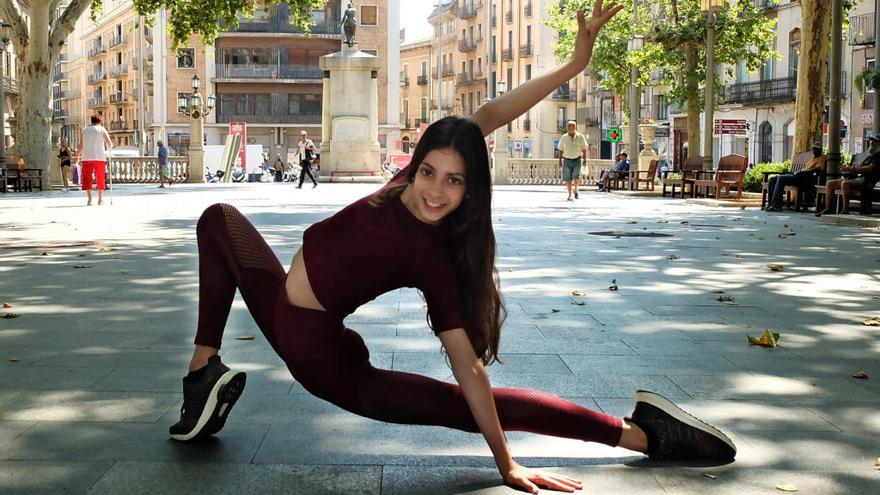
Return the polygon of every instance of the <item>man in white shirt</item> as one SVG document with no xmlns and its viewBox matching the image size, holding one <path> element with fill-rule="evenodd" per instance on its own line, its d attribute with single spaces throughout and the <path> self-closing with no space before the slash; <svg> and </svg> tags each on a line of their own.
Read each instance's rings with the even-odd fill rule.
<svg viewBox="0 0 880 495">
<path fill-rule="evenodd" d="M 586 160 L 586 156 L 587 144 L 585 136 L 581 133 L 576 131 L 576 121 L 568 121 L 566 125 L 567 133 L 563 134 L 560 139 L 558 144 L 557 151 L 559 162 L 559 166 L 562 170 L 563 180 L 566 184 L 568 195 L 568 201 L 572 201 L 572 194 L 576 200 L 579 198 L 578 189 L 581 165 L 581 159 Z"/>
<path fill-rule="evenodd" d="M 316 156 L 315 153 L 316 148 L 312 140 L 308 139 L 308 133 L 304 129 L 300 133 L 300 137 L 297 148 L 297 152 L 301 168 L 299 182 L 296 188 L 301 188 L 306 174 L 313 181 L 313 188 L 317 187 L 318 183 L 312 173 L 310 167 Z"/>
<path fill-rule="evenodd" d="M 98 205 L 103 204 L 103 193 L 105 189 L 105 181 L 107 157 L 112 147 L 112 142 L 108 133 L 101 123 L 101 117 L 93 114 L 90 119 L 90 125 L 83 128 L 81 142 L 76 154 L 80 157 L 82 170 L 82 189 L 87 191 L 88 199 L 87 205 L 92 205 L 92 176 L 95 175 L 97 179 L 98 199 Z"/>
</svg>

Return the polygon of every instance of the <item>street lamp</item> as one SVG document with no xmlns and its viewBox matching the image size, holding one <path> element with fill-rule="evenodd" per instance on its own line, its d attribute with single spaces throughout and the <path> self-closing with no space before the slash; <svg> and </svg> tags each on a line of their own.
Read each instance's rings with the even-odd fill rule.
<svg viewBox="0 0 880 495">
<path fill-rule="evenodd" d="M 704 141 L 703 170 L 712 170 L 713 164 L 714 88 L 714 74 L 715 70 L 714 53 L 714 45 L 716 12 L 724 6 L 724 0 L 701 0 L 701 11 L 706 13 L 707 19 L 706 24 L 707 28 L 706 35 L 706 63 Z"/>
<path fill-rule="evenodd" d="M 493 158 L 494 177 L 493 178 L 495 184 L 504 185 L 508 184 L 509 153 L 507 144 L 508 140 L 508 129 L 507 125 L 503 125 L 497 129 L 493 130 L 493 139 L 494 143 Z M 507 84 L 505 80 L 498 80 L 496 84 L 496 91 L 497 97 L 501 97 L 506 92 Z"/>
<path fill-rule="evenodd" d="M 638 67 L 634 65 L 631 67 L 630 106 L 630 119 L 629 130 L 630 144 L 629 142 L 631 160 L 636 160 L 634 170 L 638 170 L 639 137 L 638 128 L 640 117 L 640 95 L 637 81 L 638 77 Z M 640 35 L 634 35 L 628 41 L 628 51 L 638 51 L 642 49 L 644 45 L 644 37 Z"/>
<path fill-rule="evenodd" d="M 6 123 L 5 114 L 5 77 L 2 71 L 3 67 L 2 57 L 5 53 L 6 48 L 9 42 L 8 32 L 11 25 L 0 20 L 0 175 L 5 174 L 6 165 L 5 142 L 5 127 Z"/>
<path fill-rule="evenodd" d="M 207 99 L 207 104 L 203 105 L 202 97 L 199 91 L 201 79 L 195 74 L 191 80 L 192 94 L 188 96 L 184 95 L 178 95 L 178 112 L 190 117 L 190 142 L 188 150 L 188 173 L 187 182 L 204 182 L 204 166 L 203 119 L 211 113 L 215 105 L 215 97 L 211 94 Z"/>
</svg>

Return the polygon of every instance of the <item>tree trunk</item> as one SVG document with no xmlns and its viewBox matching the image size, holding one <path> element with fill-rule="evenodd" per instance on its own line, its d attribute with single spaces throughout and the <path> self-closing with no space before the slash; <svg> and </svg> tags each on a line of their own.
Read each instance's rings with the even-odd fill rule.
<svg viewBox="0 0 880 495">
<path fill-rule="evenodd" d="M 701 137 L 700 118 L 701 108 L 698 90 L 699 81 L 695 72 L 699 58 L 698 45 L 690 43 L 685 46 L 685 62 L 684 71 L 686 79 L 685 85 L 687 94 L 687 125 L 688 147 L 688 156 L 697 156 L 701 155 Z"/>
<path fill-rule="evenodd" d="M 24 159 L 27 168 L 43 168 L 42 180 L 44 188 L 48 188 L 51 162 L 51 126 L 52 122 L 51 97 L 50 93 L 52 70 L 59 50 L 49 50 L 49 2 L 31 2 L 29 14 L 30 18 L 30 28 L 29 39 L 23 54 L 19 54 L 17 75 L 19 80 L 23 82 L 20 87 L 20 98 L 14 109 L 15 118 L 12 127 L 12 134 L 15 140 L 11 154 Z"/>
<path fill-rule="evenodd" d="M 798 70 L 795 120 L 796 124 L 792 150 L 792 155 L 810 150 L 813 144 L 822 142 L 822 128 L 826 91 L 831 11 L 822 0 L 801 0 L 803 24 L 800 56 Z"/>
</svg>

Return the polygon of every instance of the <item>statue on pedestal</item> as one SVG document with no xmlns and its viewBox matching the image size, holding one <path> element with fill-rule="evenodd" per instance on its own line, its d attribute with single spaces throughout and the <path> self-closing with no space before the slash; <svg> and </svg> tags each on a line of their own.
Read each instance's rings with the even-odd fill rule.
<svg viewBox="0 0 880 495">
<path fill-rule="evenodd" d="M 345 39 L 344 43 L 351 47 L 355 44 L 355 33 L 357 25 L 357 13 L 351 2 L 349 2 L 347 7 L 343 14 L 340 26 L 343 27 L 345 35 Z"/>
</svg>

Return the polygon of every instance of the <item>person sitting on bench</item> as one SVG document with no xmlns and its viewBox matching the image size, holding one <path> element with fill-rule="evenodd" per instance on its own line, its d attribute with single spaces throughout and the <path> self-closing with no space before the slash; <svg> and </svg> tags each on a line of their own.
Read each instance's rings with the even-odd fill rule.
<svg viewBox="0 0 880 495">
<path fill-rule="evenodd" d="M 840 213 L 845 214 L 849 213 L 849 203 L 851 190 L 859 190 L 862 194 L 860 200 L 860 214 L 870 214 L 871 210 L 873 189 L 880 177 L 880 134 L 878 133 L 869 138 L 869 154 L 862 162 L 855 166 L 841 167 L 841 172 L 848 175 L 844 178 L 827 181 L 825 199 L 826 203 L 824 209 L 815 213 L 816 217 L 834 212 L 832 205 L 835 199 L 835 193 L 836 189 L 841 189 L 843 206 Z"/>
<path fill-rule="evenodd" d="M 815 179 L 816 175 L 824 170 L 828 156 L 822 154 L 822 149 L 821 145 L 814 145 L 812 149 L 813 154 L 813 158 L 805 164 L 803 170 L 793 173 L 786 173 L 771 177 L 769 180 L 770 201 L 765 211 L 781 211 L 784 193 L 786 187 L 793 186 L 803 189 L 815 184 Z"/>
</svg>

